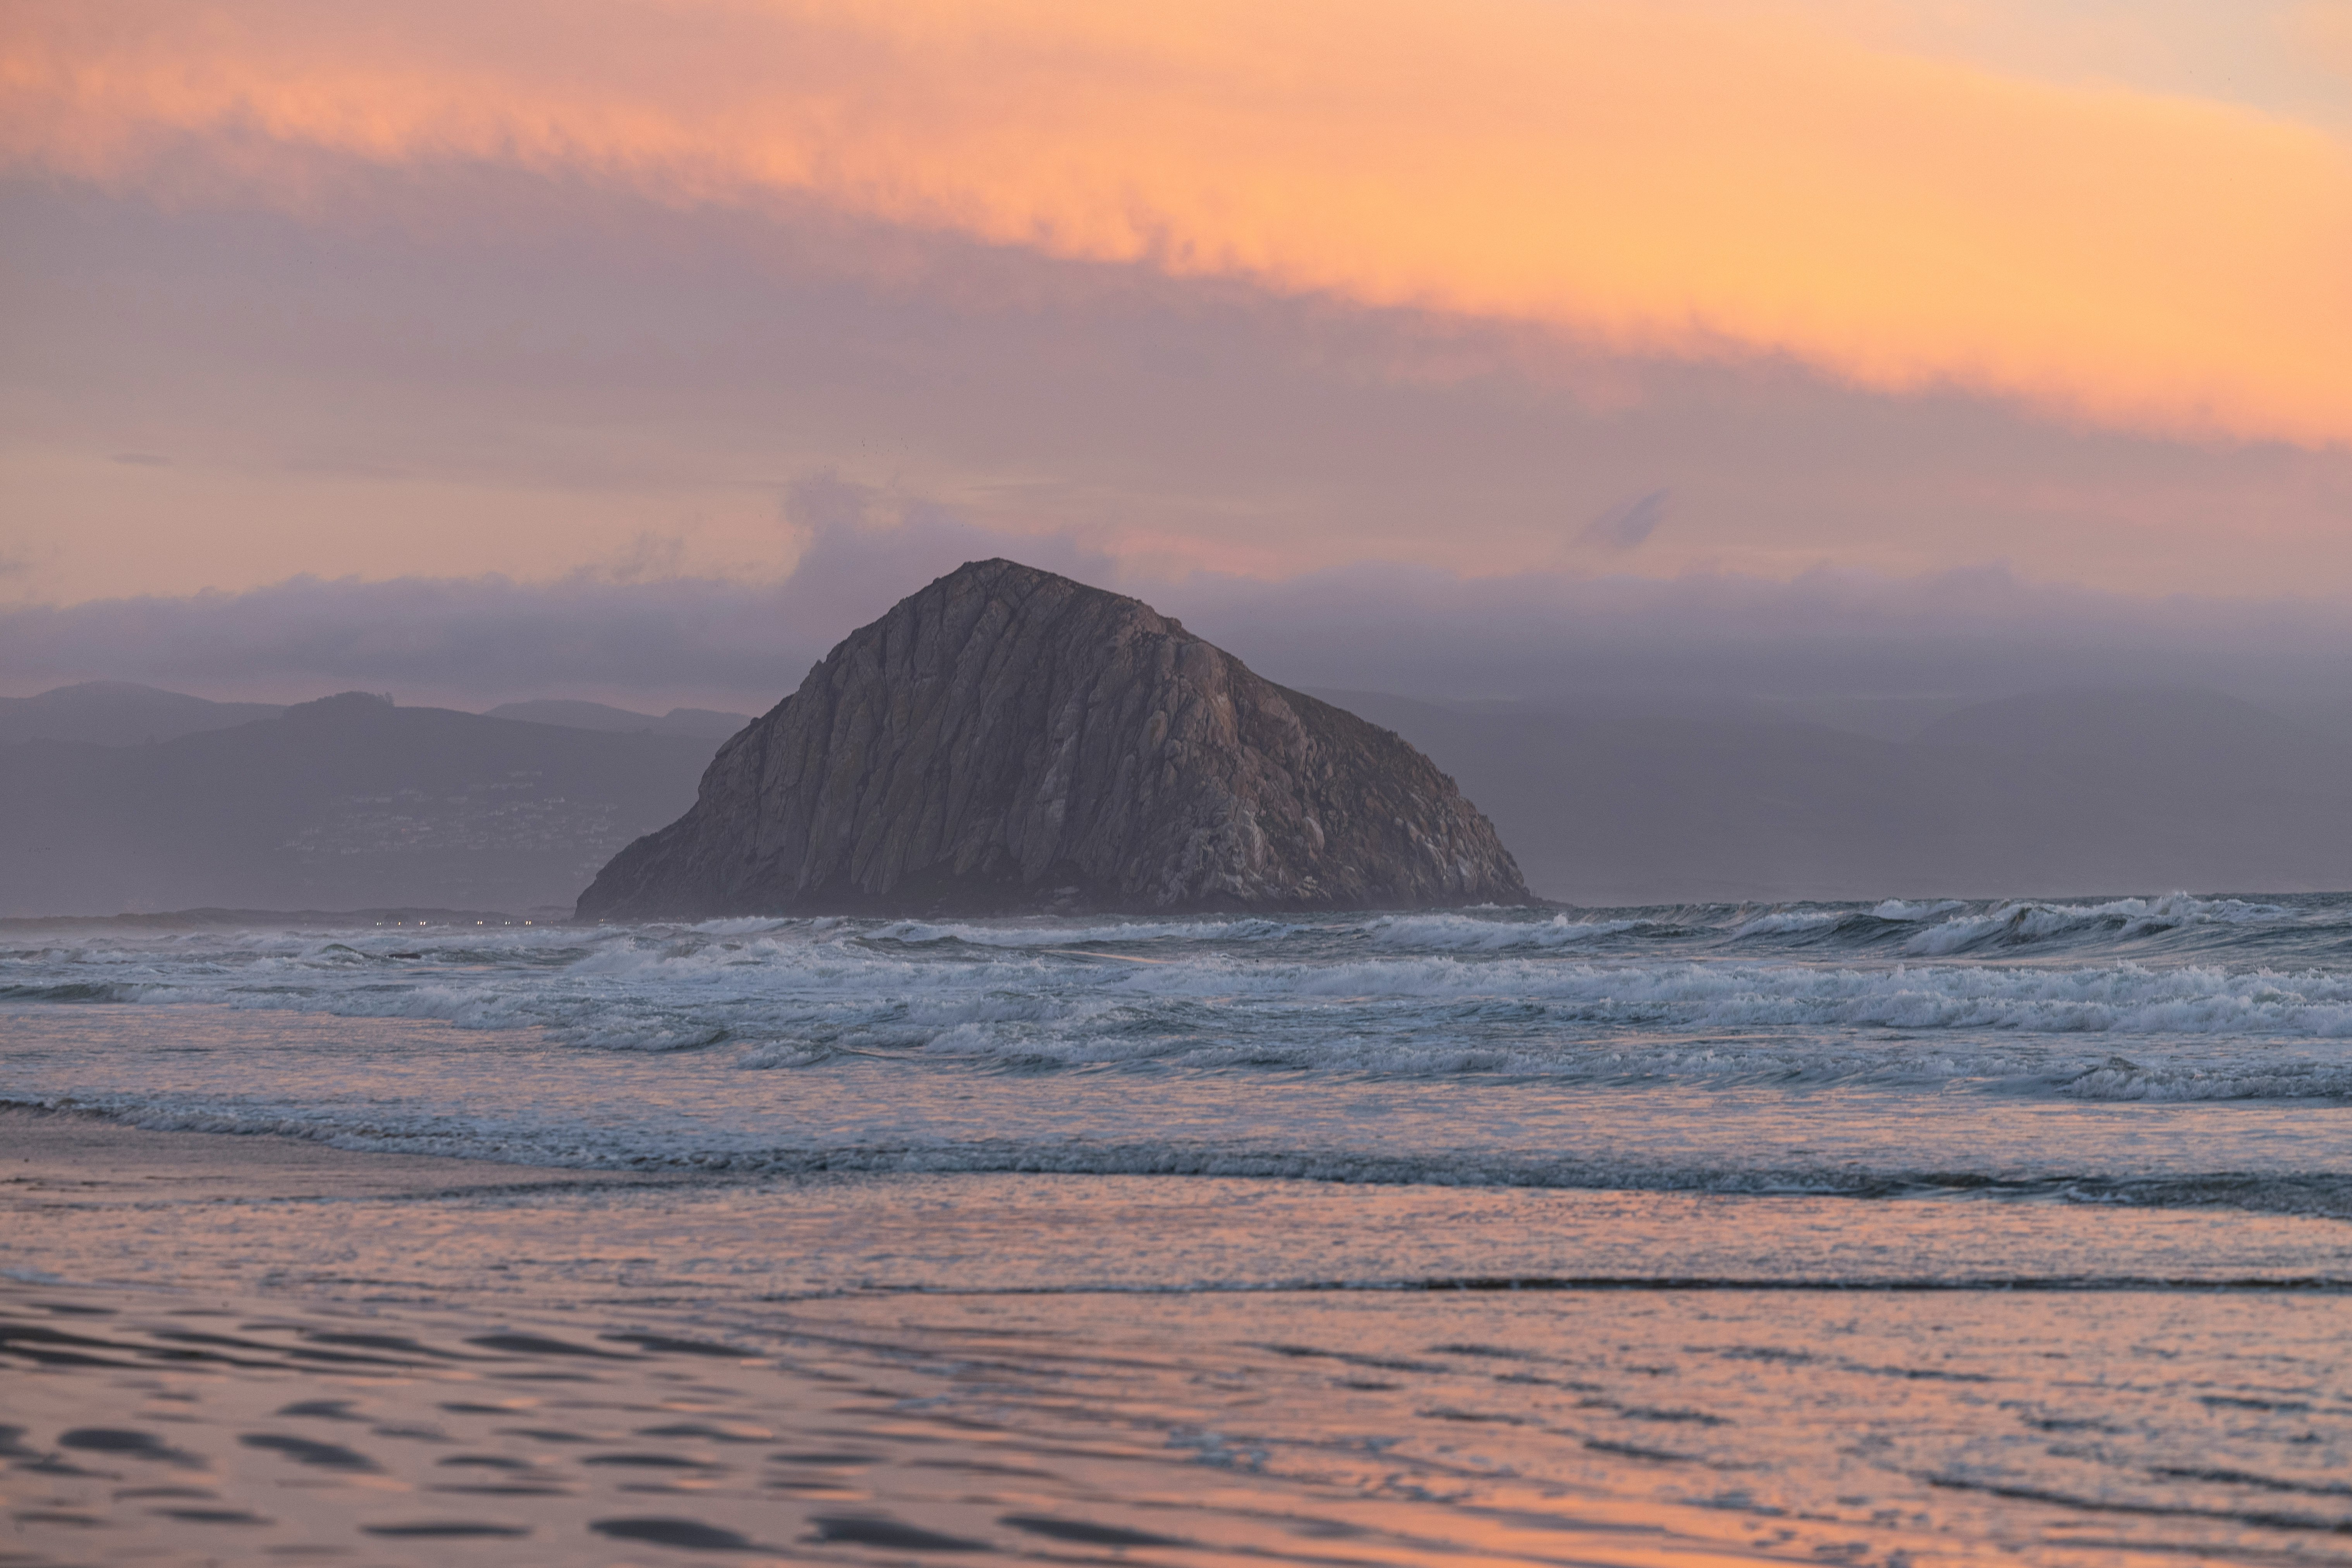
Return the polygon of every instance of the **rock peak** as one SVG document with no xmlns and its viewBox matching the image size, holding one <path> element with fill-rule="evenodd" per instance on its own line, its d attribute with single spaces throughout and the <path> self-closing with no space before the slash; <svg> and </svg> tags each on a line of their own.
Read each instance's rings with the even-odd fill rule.
<svg viewBox="0 0 2352 1568">
<path fill-rule="evenodd" d="M 1039 591 L 1067 592 L 1115 604 L 1164 633 L 1184 636 L 1181 621 L 1160 614 L 1143 601 L 1087 584 L 1057 574 L 1003 557 L 992 557 L 966 563 L 933 582 L 926 591 L 943 589 L 951 594 L 977 591 L 1001 594 L 1017 601 Z"/>
<path fill-rule="evenodd" d="M 686 816 L 621 851 L 579 900 L 582 918 L 684 918 L 765 913 L 913 914 L 1405 907 L 1528 901 L 1529 894 L 1492 826 L 1429 760 L 1395 735 L 1321 701 L 1275 685 L 1142 602 L 1003 558 L 966 563 L 843 640 L 789 698 L 721 747 Z"/>
</svg>

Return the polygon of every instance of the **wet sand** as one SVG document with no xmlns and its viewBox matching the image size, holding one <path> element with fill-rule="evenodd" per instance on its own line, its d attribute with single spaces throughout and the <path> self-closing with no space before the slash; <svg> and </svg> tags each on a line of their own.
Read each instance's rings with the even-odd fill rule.
<svg viewBox="0 0 2352 1568">
<path fill-rule="evenodd" d="M 1604 1289 L 1402 1291 L 837 1290 L 787 1299 L 700 1274 L 699 1215 L 716 1200 L 774 1214 L 774 1247 L 808 1244 L 784 1219 L 814 1206 L 890 1247 L 968 1239 L 985 1215 L 1034 1203 L 1040 1247 L 1150 1200 L 1179 1213 L 1202 1185 L 1129 1178 L 733 1184 L 339 1151 L 291 1139 L 142 1131 L 90 1118 L 0 1111 L 1 1562 L 496 1563 L 1023 1560 L 1057 1563 L 1831 1563 L 1895 1568 L 1945 1563 L 2347 1562 L 2352 1498 L 2330 1474 L 2352 1420 L 2340 1350 L 2352 1319 L 2338 1290 L 2063 1293 Z M 1412 1190 L 1307 1191 L 1367 1222 L 1429 1200 Z M 2126 1451 L 2159 1429 L 2173 1447 Z"/>
<path fill-rule="evenodd" d="M 1065 1409 L 1069 1382 L 1185 1380 L 1181 1360 L 1055 1344 L 1036 1330 L 976 1322 L 961 1302 L 928 1325 L 898 1312 L 777 1315 L 761 1332 L 727 1338 L 636 1309 L 586 1314 L 574 1303 L 481 1314 L 466 1302 L 305 1301 L 184 1289 L 166 1279 L 114 1290 L 40 1279 L 21 1265 L 0 1286 L 8 1520 L 0 1563 L 322 1560 L 377 1563 L 675 1562 L 696 1559 L 874 1562 L 994 1554 L 1054 1562 L 1714 1562 L 1755 1557 L 1726 1542 L 1677 1538 L 1643 1510 L 1593 1498 L 1576 1520 L 1494 1517 L 1449 1540 L 1411 1500 L 1351 1495 L 1360 1478 L 1285 1478 L 1204 1427 L 1180 1443 L 1116 1410 Z M 200 1211 L 646 1185 L 647 1179 L 340 1151 L 292 1139 L 145 1131 L 84 1116 L 0 1110 L 9 1208 L 123 1203 Z M 941 1408 L 940 1387 L 984 1388 L 1030 1418 L 1006 1425 Z"/>
<path fill-rule="evenodd" d="M 93 1196 L 115 1200 L 151 1197 L 172 1202 L 379 1198 L 446 1194 L 643 1184 L 672 1178 L 631 1173 L 541 1169 L 482 1161 L 342 1150 L 306 1138 L 264 1134 L 226 1135 L 144 1130 L 100 1116 L 0 1106 L 0 1181 L 13 1198 Z"/>
</svg>

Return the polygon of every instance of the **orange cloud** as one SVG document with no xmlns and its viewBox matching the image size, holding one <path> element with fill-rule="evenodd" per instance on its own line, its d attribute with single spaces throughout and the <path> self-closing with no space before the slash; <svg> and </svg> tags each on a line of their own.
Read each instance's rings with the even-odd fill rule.
<svg viewBox="0 0 2352 1568">
<path fill-rule="evenodd" d="M 542 0 L 331 9 L 299 0 L 28 0 L 0 40 L 0 156 L 17 165 L 123 184 L 183 166 L 190 141 L 223 158 L 288 146 L 407 167 L 480 159 L 706 204 L 811 197 L 858 215 L 1055 254 L 1556 328 L 1642 353 L 1785 354 L 1874 388 L 1955 384 L 2122 426 L 2328 444 L 2352 439 L 2352 150 L 2322 131 L 2210 102 L 2034 83 L 1870 47 L 1788 10 L 1533 0 L 1196 0 L 1184 6 L 941 0 Z"/>
<path fill-rule="evenodd" d="M 2294 42 L 2307 51 L 2320 69 L 2352 84 L 2352 7 L 2319 0 L 2307 0 L 2292 12 L 2288 30 Z"/>
</svg>

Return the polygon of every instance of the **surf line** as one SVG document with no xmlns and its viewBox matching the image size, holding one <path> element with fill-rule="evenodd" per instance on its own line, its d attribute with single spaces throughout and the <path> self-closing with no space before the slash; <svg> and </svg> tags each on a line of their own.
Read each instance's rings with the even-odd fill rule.
<svg viewBox="0 0 2352 1568">
<path fill-rule="evenodd" d="M 1108 959 L 1140 964 L 1168 964 L 1177 963 L 1177 960 L 1150 958 L 1083 950 L 1046 948 L 1033 950 L 1044 953 Z"/>
</svg>

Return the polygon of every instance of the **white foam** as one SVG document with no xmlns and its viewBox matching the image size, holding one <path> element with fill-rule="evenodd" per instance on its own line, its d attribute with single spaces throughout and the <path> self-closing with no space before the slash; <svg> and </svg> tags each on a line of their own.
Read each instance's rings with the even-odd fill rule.
<svg viewBox="0 0 2352 1568">
<path fill-rule="evenodd" d="M 1360 928 L 1381 946 L 1462 952 L 1497 952 L 1522 950 L 1549 950 L 1572 947 L 1636 929 L 1640 922 L 1629 919 L 1601 921 L 1577 921 L 1558 914 L 1546 921 L 1482 919 L 1456 913 L 1379 916 Z"/>
<path fill-rule="evenodd" d="M 1915 902 L 1889 898 L 1870 910 L 1874 918 L 1892 921 L 1913 922 L 1967 907 L 1961 900 L 1947 900 Z"/>
<path fill-rule="evenodd" d="M 1748 921 L 1737 927 L 1733 934 L 1741 937 L 1763 934 L 1780 934 L 1818 930 L 1835 926 L 1847 918 L 1846 912 L 1838 910 L 1799 910 L 1771 912 Z"/>
<path fill-rule="evenodd" d="M 1906 951 L 1926 955 L 1948 955 L 1995 943 L 2019 943 L 2061 938 L 2104 928 L 2122 941 L 2186 926 L 2267 924 L 2293 920 L 2295 911 L 2283 906 L 2232 900 L 2203 900 L 2182 892 L 2153 900 L 2124 899 L 2090 906 L 2027 901 L 2007 902 L 1980 914 L 1957 916 L 1909 939 Z"/>
<path fill-rule="evenodd" d="M 1112 1002 L 1160 1011 L 1189 1001 L 1297 1011 L 1354 1002 L 1398 1006 L 1400 1019 L 1427 1025 L 1412 1008 L 1445 1010 L 1479 1003 L 1534 1008 L 1542 1020 L 1726 1028 L 1804 1026 L 2344 1037 L 2352 1031 L 2352 976 L 2322 971 L 2237 973 L 2210 966 L 1764 963 L 1752 962 L 1602 962 L 1503 949 L 1491 958 L 1476 948 L 1309 960 L 1208 951 L 1154 966 L 1090 964 L 1020 950 L 984 949 L 966 956 L 878 952 L 858 942 L 756 939 L 691 943 L 606 942 L 563 963 L 480 971 L 266 956 L 241 964 L 61 965 L 48 970 L 50 983 L 101 980 L 152 999 L 440 1020 L 482 1028 L 557 1026 L 584 1043 L 624 1044 L 644 1037 L 648 1016 L 704 1019 L 701 1027 L 653 1033 L 700 1040 L 714 1026 L 775 1036 L 800 1021 L 905 1020 L 948 1028 L 958 1023 L 1070 1018 Z"/>
<path fill-rule="evenodd" d="M 852 1053 L 914 1054 L 945 1063 L 1084 1067 L 1153 1061 L 1220 1071 L 1258 1068 L 1420 1076 L 1499 1073 L 1630 1081 L 2039 1081 L 2095 1067 L 2104 1056 L 2060 1064 L 2005 1043 L 2023 1037 L 2160 1041 L 2202 1063 L 2150 1062 L 2158 1077 L 2081 1079 L 2063 1095 L 2122 1099 L 2341 1095 L 2341 1080 L 2238 1057 L 2352 1037 L 2352 976 L 2342 963 L 2274 969 L 2123 961 L 1987 962 L 1984 932 L 2124 931 L 2156 921 L 2202 921 L 2255 931 L 2293 916 L 2283 905 L 2178 897 L 2088 905 L 2015 903 L 1937 920 L 1932 906 L 1904 906 L 1927 923 L 1907 941 L 1939 951 L 1929 962 L 1788 958 L 1783 948 L 1718 946 L 1721 956 L 1676 957 L 1637 921 L 1439 913 L 1298 921 L 925 922 L 735 921 L 631 928 L 198 933 L 17 952 L 7 961 L 29 1004 L 131 1000 L 441 1022 L 478 1029 L 538 1031 L 564 1045 L 639 1054 L 727 1047 L 767 1052 L 754 1065 L 791 1069 Z M 1150 964 L 1089 962 L 1080 942 L 1155 946 Z M 1801 931 L 1864 912 L 1801 907 L 1756 918 Z M 1864 1037 L 1889 1031 L 1917 1038 L 1892 1047 Z"/>
<path fill-rule="evenodd" d="M 1221 920 L 1156 921 L 1134 919 L 1075 923 L 1035 918 L 991 921 L 946 922 L 914 921 L 891 921 L 864 932 L 867 940 L 913 944 L 954 942 L 978 946 L 1011 948 L 1067 947 L 1085 944 L 1175 941 L 1196 942 L 1264 942 L 1295 934 L 1298 926 L 1256 916 Z"/>
</svg>

